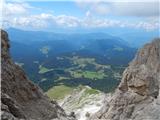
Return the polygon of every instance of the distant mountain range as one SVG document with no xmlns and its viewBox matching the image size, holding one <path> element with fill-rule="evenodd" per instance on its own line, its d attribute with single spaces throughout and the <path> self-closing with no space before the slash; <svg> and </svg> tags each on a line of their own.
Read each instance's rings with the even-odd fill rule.
<svg viewBox="0 0 160 120">
<path fill-rule="evenodd" d="M 96 58 L 99 58 L 106 63 L 113 64 L 125 64 L 129 62 L 133 55 L 136 49 L 129 46 L 129 43 L 118 37 L 113 36 L 105 33 L 90 33 L 80 34 L 82 33 L 76 34 L 71 34 L 57 33 L 36 31 L 24 31 L 11 28 L 13 29 L 8 29 L 9 37 L 10 39 L 11 37 L 11 42 L 12 46 L 11 51 L 12 54 L 14 59 L 26 58 L 25 60 L 29 58 L 35 60 L 42 60 L 46 59 L 46 54 L 48 57 L 48 59 L 56 56 L 63 55 L 71 55 L 75 54 L 85 57 L 91 57 L 96 56 Z M 44 51 L 47 50 L 46 52 Z"/>
<path fill-rule="evenodd" d="M 122 28 L 119 28 L 118 30 L 114 28 L 106 29 L 105 32 L 100 32 L 105 30 L 101 30 L 85 31 L 87 32 L 83 31 L 83 30 L 77 33 L 68 32 L 66 31 L 62 33 L 51 32 L 43 31 L 28 31 L 12 28 L 10 28 L 6 30 L 10 35 L 10 36 L 12 39 L 12 41 L 15 41 L 24 43 L 28 43 L 28 41 L 41 41 L 60 40 L 72 40 L 77 41 L 77 40 L 102 39 L 116 39 L 120 40 L 120 41 L 130 45 L 130 47 L 136 47 L 136 48 L 140 47 L 151 40 L 151 39 L 159 37 L 159 31 L 149 31 L 130 29 L 128 28 L 127 30 Z"/>
<path fill-rule="evenodd" d="M 26 41 L 32 41 L 32 42 L 36 41 L 40 42 L 45 41 L 62 40 L 66 40 L 73 41 L 75 43 L 80 40 L 88 40 L 105 39 L 113 39 L 113 38 L 122 42 L 124 42 L 121 38 L 113 36 L 109 34 L 100 32 L 86 33 L 56 33 L 52 32 L 36 31 L 26 31 L 18 29 L 12 28 L 8 29 L 7 30 L 7 31 L 12 39 L 12 41 L 24 43 L 29 43 Z"/>
</svg>

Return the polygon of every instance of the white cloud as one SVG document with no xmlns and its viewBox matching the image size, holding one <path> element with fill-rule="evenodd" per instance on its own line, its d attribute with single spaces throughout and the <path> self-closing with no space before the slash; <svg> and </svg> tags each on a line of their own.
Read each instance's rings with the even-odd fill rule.
<svg viewBox="0 0 160 120">
<path fill-rule="evenodd" d="M 83 26 L 88 27 L 94 28 L 105 27 L 114 27 L 118 24 L 121 22 L 116 20 L 112 20 L 104 19 L 105 20 L 94 19 L 90 20 L 92 19 L 87 20 L 89 19 L 85 19 L 83 22 Z"/>
<path fill-rule="evenodd" d="M 86 13 L 86 17 L 87 16 L 90 18 L 89 16 L 95 16 L 99 15 L 103 16 L 103 21 L 102 19 L 98 20 L 94 19 L 86 21 L 85 26 L 96 27 L 127 27 L 139 29 L 143 29 L 147 31 L 149 31 L 154 30 L 159 28 L 160 24 L 159 17 L 160 19 L 160 9 L 159 11 L 160 5 L 158 0 L 143 0 L 143 2 L 138 0 L 113 0 L 77 0 L 77 5 L 81 7 L 80 8 L 87 11 Z M 142 21 L 128 22 L 126 18 L 126 20 L 110 20 L 104 19 L 104 15 L 106 19 L 108 15 L 109 17 L 110 15 L 113 16 L 125 17 L 127 16 L 139 18 L 143 18 L 143 21 Z M 149 19 L 152 18 L 154 19 Z"/>
<path fill-rule="evenodd" d="M 82 9 L 86 9 L 91 11 L 93 15 L 94 14 L 96 13 L 100 15 L 110 14 L 114 15 L 131 16 L 138 16 L 142 17 L 155 16 L 159 16 L 160 12 L 159 8 L 160 8 L 159 0 L 145 0 L 141 1 L 137 0 L 104 0 L 77 0 L 77 5 L 81 7 Z"/>
<path fill-rule="evenodd" d="M 59 16 L 55 16 L 55 19 L 54 19 L 57 24 L 64 27 L 78 27 L 80 23 L 80 20 L 78 18 L 71 16 L 61 15 Z"/>
<path fill-rule="evenodd" d="M 29 4 L 20 2 L 16 2 L 18 3 L 5 3 L 3 4 L 3 8 L 4 14 L 8 16 L 13 15 L 20 15 L 28 13 L 28 11 L 31 7 L 32 8 Z"/>
<path fill-rule="evenodd" d="M 159 21 L 155 22 L 156 21 L 148 22 L 146 21 L 142 21 L 140 22 L 136 24 L 135 23 L 135 28 L 139 28 L 144 29 L 147 31 L 151 31 L 157 29 L 159 29 L 160 24 Z"/>
<path fill-rule="evenodd" d="M 91 17 L 91 12 L 88 10 L 86 13 L 86 17 Z"/>
<path fill-rule="evenodd" d="M 83 26 L 93 28 L 103 28 L 114 27 L 125 28 L 123 27 L 132 28 L 139 29 L 143 29 L 147 31 L 151 31 L 159 28 L 160 24 L 157 20 L 157 22 L 149 21 L 141 21 L 133 23 L 130 23 L 127 21 L 114 20 L 106 19 L 101 20 L 97 19 L 93 19 L 93 20 L 86 21 L 82 21 L 84 22 Z"/>
<path fill-rule="evenodd" d="M 64 15 L 55 16 L 51 14 L 42 13 L 42 14 L 35 15 L 19 16 L 15 17 L 11 18 L 13 17 L 8 17 L 4 19 L 3 26 L 8 27 L 21 27 L 19 26 L 25 27 L 30 26 L 32 28 L 46 28 L 51 26 L 56 27 L 54 26 L 65 27 L 78 27 L 80 24 L 80 22 L 78 18 L 72 16 L 68 16 Z"/>
<path fill-rule="evenodd" d="M 33 16 L 28 16 L 26 17 L 18 17 L 11 19 L 9 19 L 5 20 L 4 26 L 7 27 L 22 27 L 22 28 L 30 26 L 28 27 L 32 28 L 43 28 L 47 27 L 47 23 L 42 19 L 38 19 L 41 17 Z"/>
<path fill-rule="evenodd" d="M 74 28 L 78 27 L 95 28 L 99 28 L 116 27 L 127 27 L 139 29 L 143 29 L 148 31 L 158 29 L 159 23 L 158 21 L 154 21 L 150 20 L 131 23 L 130 23 L 127 21 L 116 20 L 110 19 L 103 19 L 89 18 L 91 19 L 86 18 L 80 19 L 76 17 L 72 16 L 68 16 L 64 15 L 55 16 L 51 14 L 41 13 L 43 14 L 36 15 L 32 15 L 20 17 L 9 18 L 5 19 L 4 24 L 5 25 L 12 27 L 28 27 L 28 26 L 32 28 L 45 28 L 53 26 L 54 29 L 54 27 L 65 28 Z"/>
<path fill-rule="evenodd" d="M 111 4 L 114 14 L 118 15 L 129 16 L 145 17 L 152 16 L 159 16 L 159 5 L 158 1 L 156 2 L 122 2 L 124 3 L 120 2 L 115 2 Z"/>
<path fill-rule="evenodd" d="M 109 13 L 110 12 L 111 12 L 110 6 L 108 6 L 108 4 L 103 3 L 99 3 L 98 5 L 97 3 L 93 9 L 92 7 L 93 11 L 94 11 L 99 14 L 101 15 L 105 15 Z"/>
<path fill-rule="evenodd" d="M 156 17 L 148 17 L 145 21 L 133 22 L 128 22 L 128 21 L 103 18 L 99 18 L 93 17 L 93 16 L 92 12 L 103 15 L 105 15 L 112 11 L 114 11 L 107 7 L 104 7 L 109 5 L 105 3 L 96 3 L 98 2 L 97 0 L 93 6 L 97 6 L 96 9 L 92 8 L 88 9 L 84 18 L 80 18 L 72 16 L 62 15 L 56 15 L 49 13 L 43 13 L 34 15 L 32 14 L 25 14 L 31 9 L 33 9 L 33 7 L 25 3 L 21 4 L 21 5 L 18 3 L 9 3 L 5 5 L 7 5 L 6 12 L 7 14 L 4 15 L 3 20 L 3 26 L 8 27 L 27 28 L 25 27 L 32 29 L 37 29 L 41 28 L 43 29 L 51 27 L 54 28 L 74 28 L 78 27 L 91 28 L 98 28 L 117 27 L 127 27 L 139 29 L 143 29 L 148 31 L 158 29 L 158 28 L 160 24 L 158 19 L 156 15 Z M 121 12 L 124 14 L 124 13 L 121 8 L 121 11 L 119 10 Z M 92 0 L 88 0 L 89 3 Z M 114 8 L 118 10 L 119 8 Z M 135 15 L 134 11 L 132 11 L 134 14 Z M 141 14 L 143 13 L 139 13 L 137 14 Z M 131 13 L 131 11 L 128 12 Z"/>
</svg>

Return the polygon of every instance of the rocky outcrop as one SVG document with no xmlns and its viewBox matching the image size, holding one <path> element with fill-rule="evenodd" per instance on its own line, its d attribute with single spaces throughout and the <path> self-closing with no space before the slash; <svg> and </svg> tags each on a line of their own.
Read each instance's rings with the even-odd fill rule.
<svg viewBox="0 0 160 120">
<path fill-rule="evenodd" d="M 90 120 L 160 120 L 160 39 L 154 39 L 151 44 L 147 44 L 141 49 L 140 49 L 133 61 L 130 64 L 128 68 L 124 71 L 122 80 L 116 91 L 113 96 L 110 102 L 106 103 L 106 104 L 100 111 L 90 118 Z"/>
<path fill-rule="evenodd" d="M 40 88 L 32 83 L 27 77 L 24 72 L 20 67 L 13 63 L 12 59 L 10 57 L 9 52 L 9 48 L 10 46 L 7 33 L 5 31 L 1 30 L 1 65 L 2 69 L 1 78 L 2 76 L 1 85 L 1 119 L 4 120 L 55 120 L 75 120 L 75 118 L 71 116 L 67 116 L 62 108 L 54 101 L 49 101 L 48 99 L 43 93 Z"/>
<path fill-rule="evenodd" d="M 104 101 L 104 98 L 107 98 L 108 101 L 110 97 L 111 99 L 111 94 L 105 94 L 98 90 L 92 89 L 91 87 L 87 86 L 78 86 L 77 88 L 73 90 L 74 91 L 63 99 L 64 100 L 59 101 L 59 105 L 65 110 L 70 113 L 74 111 L 74 113 L 77 119 L 80 120 L 87 120 L 87 118 L 95 113 L 100 110 L 104 103 L 103 103 L 106 99 Z"/>
</svg>

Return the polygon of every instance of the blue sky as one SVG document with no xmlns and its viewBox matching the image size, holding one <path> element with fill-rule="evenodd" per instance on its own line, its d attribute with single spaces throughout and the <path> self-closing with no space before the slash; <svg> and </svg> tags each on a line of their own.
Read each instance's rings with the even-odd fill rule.
<svg viewBox="0 0 160 120">
<path fill-rule="evenodd" d="M 119 1 L 115 2 L 108 0 L 109 1 L 95 0 L 80 0 L 72 1 L 74 0 L 64 1 L 57 1 L 53 0 L 47 1 L 37 1 L 33 0 L 27 1 L 11 1 L 9 0 L 3 4 L 3 11 L 4 13 L 2 17 L 3 19 L 3 27 L 13 27 L 21 29 L 52 31 L 67 31 L 67 30 L 71 31 L 86 30 L 90 29 L 94 30 L 114 28 L 120 29 L 131 29 L 149 31 L 158 31 L 160 23 L 159 22 L 159 9 L 158 0 L 142 2 L 136 2 L 132 0 L 127 0 L 124 2 Z"/>
</svg>

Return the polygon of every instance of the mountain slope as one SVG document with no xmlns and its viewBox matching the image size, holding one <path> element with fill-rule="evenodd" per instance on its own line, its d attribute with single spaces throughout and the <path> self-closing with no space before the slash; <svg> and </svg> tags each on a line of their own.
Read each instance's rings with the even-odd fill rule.
<svg viewBox="0 0 160 120">
<path fill-rule="evenodd" d="M 54 101 L 49 101 L 47 97 L 43 95 L 43 94 L 40 88 L 32 83 L 27 77 L 24 72 L 19 66 L 15 65 L 10 57 L 9 52 L 9 47 L 10 47 L 7 33 L 5 31 L 1 30 L 1 40 L 2 46 L 1 50 L 2 54 L 1 53 L 2 65 L 2 72 L 1 91 L 2 89 L 1 100 L 2 104 L 1 111 L 2 109 L 1 115 L 1 119 L 4 120 L 12 119 L 13 120 L 17 120 L 21 119 L 25 120 L 29 120 L 33 119 L 38 120 L 75 120 L 75 118 L 70 116 L 70 117 L 66 115 L 63 109 Z"/>
<path fill-rule="evenodd" d="M 160 118 L 160 65 L 160 39 L 155 39 L 152 43 L 148 44 L 147 44 L 141 49 L 139 51 L 134 59 L 130 64 L 128 68 L 124 71 L 122 80 L 120 84 L 112 98 L 110 102 L 106 103 L 106 104 L 100 111 L 90 118 L 90 120 L 96 119 L 97 120 L 102 120 L 106 119 L 113 120 L 130 120 L 128 119 L 135 120 L 159 120 Z"/>
</svg>

